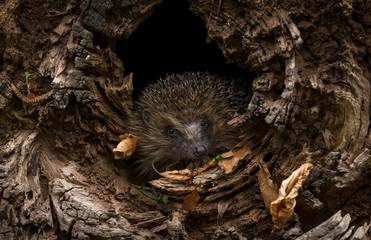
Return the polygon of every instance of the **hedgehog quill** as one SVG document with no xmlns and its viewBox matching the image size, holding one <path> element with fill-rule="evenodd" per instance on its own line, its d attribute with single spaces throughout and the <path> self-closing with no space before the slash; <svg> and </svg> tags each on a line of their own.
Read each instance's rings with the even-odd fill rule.
<svg viewBox="0 0 371 240">
<path fill-rule="evenodd" d="M 237 112 L 246 111 L 247 102 L 247 95 L 243 88 L 235 80 L 207 73 L 198 73 L 188 72 L 184 74 L 170 75 L 161 79 L 156 83 L 147 87 L 140 97 L 128 123 L 128 131 L 138 136 L 138 147 L 134 156 L 140 176 L 146 179 L 153 179 L 159 176 L 152 166 L 161 172 L 171 169 L 182 169 L 187 168 L 192 170 L 201 166 L 219 154 L 230 150 L 239 140 L 240 130 L 227 124 Z"/>
</svg>

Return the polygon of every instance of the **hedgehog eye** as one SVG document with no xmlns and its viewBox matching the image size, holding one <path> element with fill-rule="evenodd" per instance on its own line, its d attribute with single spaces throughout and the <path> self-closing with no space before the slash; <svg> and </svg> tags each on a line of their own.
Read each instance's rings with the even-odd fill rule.
<svg viewBox="0 0 371 240">
<path fill-rule="evenodd" d="M 173 127 L 169 127 L 168 129 L 168 133 L 171 137 L 172 136 L 175 134 L 175 129 Z"/>
<path fill-rule="evenodd" d="M 204 120 L 201 121 L 201 126 L 206 127 L 207 126 L 207 122 Z"/>
</svg>

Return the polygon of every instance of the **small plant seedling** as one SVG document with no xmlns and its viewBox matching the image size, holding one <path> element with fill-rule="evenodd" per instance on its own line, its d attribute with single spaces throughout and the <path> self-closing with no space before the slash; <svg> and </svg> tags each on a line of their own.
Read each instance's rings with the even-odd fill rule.
<svg viewBox="0 0 371 240">
<path fill-rule="evenodd" d="M 38 87 L 33 83 L 29 83 L 29 80 L 28 79 L 31 74 L 27 72 L 25 72 L 24 76 L 26 77 L 26 81 L 27 93 L 26 97 L 30 99 L 35 99 L 36 95 L 35 94 L 31 92 L 31 89 L 35 90 Z"/>
<path fill-rule="evenodd" d="M 166 205 L 169 201 L 169 196 L 167 195 L 162 195 L 161 197 L 161 201 Z"/>
<path fill-rule="evenodd" d="M 346 71 L 348 75 L 351 75 L 352 71 L 352 66 L 348 63 L 344 65 Z"/>
<path fill-rule="evenodd" d="M 215 160 L 216 164 L 217 164 L 225 158 L 219 154 L 215 157 Z"/>
<path fill-rule="evenodd" d="M 166 205 L 169 201 L 169 196 L 167 195 L 160 195 L 156 193 L 154 193 L 152 189 L 148 187 L 146 187 L 135 185 L 132 184 L 132 186 L 139 190 L 141 193 L 150 198 L 156 201 L 160 201 L 164 204 Z"/>
<path fill-rule="evenodd" d="M 29 82 L 29 77 L 31 74 L 27 72 L 26 71 L 24 75 L 26 78 L 26 82 L 27 92 L 26 96 L 13 84 L 10 85 L 13 91 L 20 100 L 27 103 L 32 103 L 34 104 L 40 102 L 44 100 L 50 95 L 51 95 L 53 91 L 52 90 L 48 92 L 41 95 L 37 96 L 32 92 L 30 91 L 37 89 L 37 88 L 36 84 L 32 83 Z"/>
</svg>

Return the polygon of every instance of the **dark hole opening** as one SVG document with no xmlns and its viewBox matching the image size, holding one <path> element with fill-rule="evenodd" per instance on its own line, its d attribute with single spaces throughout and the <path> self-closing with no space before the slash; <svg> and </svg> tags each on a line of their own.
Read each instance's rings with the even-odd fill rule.
<svg viewBox="0 0 371 240">
<path fill-rule="evenodd" d="M 265 154 L 263 158 L 264 163 L 265 162 L 269 162 L 272 158 L 274 155 L 274 154 L 270 152 L 266 154 Z"/>
<path fill-rule="evenodd" d="M 140 92 L 150 83 L 154 82 L 161 77 L 165 77 L 167 73 L 183 73 L 186 71 L 207 71 L 214 74 L 227 75 L 240 78 L 251 82 L 254 76 L 251 72 L 242 69 L 235 64 L 228 64 L 217 44 L 213 41 L 206 43 L 207 31 L 205 24 L 198 16 L 188 10 L 190 4 L 186 1 L 180 0 L 166 0 L 163 4 L 156 8 L 155 12 L 145 21 L 141 23 L 128 39 L 121 40 L 116 46 L 116 52 L 122 61 L 125 69 L 125 74 L 134 73 L 134 84 L 133 99 L 136 100 Z"/>
<path fill-rule="evenodd" d="M 30 200 L 33 198 L 33 192 L 32 191 L 28 191 L 27 194 L 27 199 Z"/>
</svg>

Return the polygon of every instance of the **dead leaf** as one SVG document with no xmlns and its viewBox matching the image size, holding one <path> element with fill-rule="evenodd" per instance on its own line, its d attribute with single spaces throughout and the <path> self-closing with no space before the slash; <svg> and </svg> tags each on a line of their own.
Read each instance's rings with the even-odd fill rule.
<svg viewBox="0 0 371 240">
<path fill-rule="evenodd" d="M 298 195 L 298 191 L 302 184 L 306 179 L 310 172 L 313 167 L 313 165 L 309 163 L 305 163 L 298 169 L 293 172 L 289 178 L 285 179 L 282 183 L 280 188 L 278 197 L 275 201 L 271 202 L 270 210 L 274 224 L 273 229 L 280 229 L 287 221 L 292 214 L 294 210 L 295 204 L 296 206 L 296 201 L 295 197 Z"/>
<path fill-rule="evenodd" d="M 219 165 L 224 171 L 227 174 L 231 173 L 238 165 L 239 162 L 244 159 L 247 155 L 251 153 L 251 150 L 247 142 L 241 142 L 235 146 L 231 151 L 221 154 L 221 156 L 225 158 L 223 160 L 219 162 Z"/>
<path fill-rule="evenodd" d="M 125 133 L 127 134 L 121 135 L 119 136 L 120 142 L 117 146 L 117 147 L 113 149 L 113 151 L 115 155 L 115 159 L 129 159 L 130 157 L 134 152 L 136 148 L 137 144 L 137 137 L 134 135 L 130 133 Z"/>
<path fill-rule="evenodd" d="M 277 188 L 277 184 L 272 182 L 271 176 L 265 162 L 258 162 L 260 170 L 256 175 L 258 177 L 259 185 L 262 197 L 264 201 L 265 206 L 269 209 L 271 205 L 270 206 L 271 202 L 272 202 L 278 198 Z"/>
<path fill-rule="evenodd" d="M 186 196 L 185 195 L 184 201 L 182 206 L 182 210 L 188 211 L 193 209 L 196 206 L 200 199 L 200 196 L 196 187 L 191 193 Z"/>
<path fill-rule="evenodd" d="M 189 169 L 185 169 L 181 170 L 175 170 L 158 173 L 162 176 L 166 178 L 167 178 L 179 181 L 188 181 L 192 179 L 192 177 L 191 173 Z"/>
<path fill-rule="evenodd" d="M 220 167 L 224 170 L 226 174 L 230 173 L 237 167 L 239 162 L 244 159 L 247 155 L 251 153 L 251 150 L 247 143 L 248 142 L 241 142 L 235 146 L 231 151 L 221 154 L 223 160 L 218 163 Z M 217 166 L 216 162 L 214 157 L 213 159 L 196 170 L 196 169 L 191 173 L 189 169 L 177 170 L 163 172 L 158 174 L 164 177 L 175 180 L 182 181 L 187 181 L 191 180 L 195 176 L 203 172 L 209 168 Z"/>
<path fill-rule="evenodd" d="M 223 216 L 225 212 L 228 208 L 230 204 L 233 201 L 229 200 L 222 200 L 218 203 L 217 207 L 218 211 L 217 222 L 219 224 L 221 219 Z"/>
<path fill-rule="evenodd" d="M 214 159 L 212 159 L 201 167 L 196 170 L 198 171 L 194 170 L 191 174 L 191 171 L 188 169 L 176 170 L 168 171 L 160 173 L 159 174 L 164 177 L 175 180 L 180 181 L 184 181 L 186 182 L 190 180 L 196 175 L 208 169 L 208 168 L 217 166 Z"/>
</svg>

